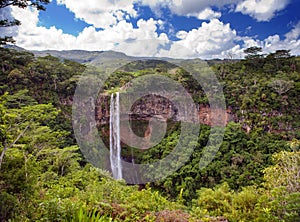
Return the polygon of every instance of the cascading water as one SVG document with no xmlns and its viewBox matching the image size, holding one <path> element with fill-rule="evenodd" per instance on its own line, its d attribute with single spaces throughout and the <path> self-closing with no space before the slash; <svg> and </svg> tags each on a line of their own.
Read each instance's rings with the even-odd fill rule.
<svg viewBox="0 0 300 222">
<path fill-rule="evenodd" d="M 119 93 L 117 92 L 115 98 L 113 93 L 111 96 L 110 107 L 110 160 L 112 173 L 114 178 L 117 179 L 122 179 L 122 174 L 121 155 L 120 134 L 120 116 L 119 97 Z"/>
</svg>

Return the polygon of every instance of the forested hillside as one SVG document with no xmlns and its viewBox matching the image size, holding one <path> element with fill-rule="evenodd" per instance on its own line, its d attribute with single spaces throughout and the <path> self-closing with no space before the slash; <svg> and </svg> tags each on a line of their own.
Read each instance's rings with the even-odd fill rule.
<svg viewBox="0 0 300 222">
<path fill-rule="evenodd" d="M 184 166 L 163 180 L 141 185 L 127 185 L 124 180 L 118 181 L 112 179 L 110 173 L 92 166 L 83 156 L 75 139 L 72 127 L 72 102 L 78 80 L 88 65 L 51 56 L 36 57 L 31 52 L 0 48 L 0 221 L 299 221 L 300 215 L 300 150 L 300 104 L 299 100 L 300 88 L 300 58 L 291 56 L 287 50 L 281 50 L 265 55 L 260 53 L 261 48 L 248 48 L 246 59 L 211 62 L 211 66 L 223 88 L 227 108 L 232 117 L 226 126 L 223 142 L 213 161 L 205 168 L 199 170 L 199 161 L 211 130 L 210 124 L 202 124 L 197 143 L 191 156 Z M 169 65 L 165 61 L 154 61 L 132 61 L 112 74 L 105 84 L 105 93 L 107 94 L 130 87 L 129 81 L 144 75 L 159 74 L 172 78 L 185 87 L 198 105 L 209 106 L 206 96 L 200 86 L 195 83 L 187 71 Z M 127 160 L 134 158 L 137 163 L 150 163 L 163 158 L 173 150 L 180 134 L 179 122 L 173 122 L 168 125 L 167 134 L 159 144 L 147 150 L 142 151 L 123 145 L 122 157 Z M 135 122 L 136 132 L 143 130 L 145 122 Z"/>
</svg>

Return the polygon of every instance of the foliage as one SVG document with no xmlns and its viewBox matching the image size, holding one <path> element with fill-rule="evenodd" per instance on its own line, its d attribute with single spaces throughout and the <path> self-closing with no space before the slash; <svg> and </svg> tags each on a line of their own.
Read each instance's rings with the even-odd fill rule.
<svg viewBox="0 0 300 222">
<path fill-rule="evenodd" d="M 300 206 L 299 202 L 300 194 L 298 184 L 299 186 L 299 179 L 296 179 L 299 173 L 299 153 L 284 151 L 273 155 L 275 163 L 276 164 L 269 167 L 265 170 L 263 187 L 244 187 L 241 192 L 235 192 L 231 190 L 226 182 L 220 186 L 213 189 L 209 188 L 203 188 L 198 191 L 198 198 L 193 201 L 192 212 L 199 218 L 206 218 L 209 216 L 223 216 L 230 221 L 296 221 L 299 219 L 300 211 Z M 292 179 L 296 185 L 292 185 L 293 190 L 287 184 L 291 184 Z M 281 178 L 279 177 L 279 173 L 283 173 Z"/>
<path fill-rule="evenodd" d="M 3 133 L 1 147 L 1 151 L 10 144 L 3 158 L 0 177 L 1 200 L 3 204 L 1 210 L 4 220 L 15 218 L 18 221 L 60 221 L 73 220 L 75 214 L 79 217 L 87 217 L 91 220 L 100 221 L 111 221 L 113 217 L 116 220 L 129 220 L 151 221 L 151 218 L 155 218 L 155 212 L 167 209 L 177 209 L 183 207 L 169 201 L 157 192 L 153 192 L 149 189 L 140 191 L 135 187 L 126 186 L 123 182 L 114 181 L 107 173 L 98 170 L 89 165 L 82 167 L 79 163 L 82 159 L 76 146 L 65 146 L 65 138 L 68 133 L 60 130 L 54 130 L 52 126 L 58 112 L 51 104 L 36 104 L 7 109 L 4 102 L 6 95 L 1 100 L 2 123 Z M 85 210 L 80 210 L 83 205 Z"/>
<path fill-rule="evenodd" d="M 261 213 L 263 216 L 267 216 L 274 219 L 276 221 L 294 221 L 299 219 L 300 213 L 300 205 L 299 201 L 300 195 L 299 176 L 300 168 L 300 152 L 290 152 L 282 151 L 282 152 L 274 154 L 273 157 L 275 164 L 269 167 L 264 170 L 265 174 L 265 181 L 264 185 L 267 190 L 262 198 L 265 211 Z"/>
<path fill-rule="evenodd" d="M 300 153 L 299 151 L 293 152 L 289 152 L 283 151 L 279 153 L 275 153 L 273 156 L 273 160 L 276 164 L 267 168 L 264 170 L 265 174 L 264 178 L 266 181 L 266 185 L 270 189 L 283 186 L 284 187 L 285 187 L 288 192 L 295 192 L 300 191 L 300 174 L 299 176 L 300 168 Z"/>
<path fill-rule="evenodd" d="M 287 50 L 280 50 L 265 56 L 257 49 L 249 50 L 249 57 L 244 60 L 227 63 L 218 63 L 213 66 L 217 76 L 224 86 L 224 92 L 227 104 L 232 116 L 226 128 L 223 141 L 214 159 L 207 167 L 200 169 L 199 164 L 210 134 L 217 136 L 221 131 L 202 124 L 197 142 L 191 144 L 188 138 L 183 143 L 187 149 L 194 146 L 194 151 L 186 163 L 171 175 L 163 180 L 143 186 L 129 186 L 123 181 L 114 181 L 108 172 L 97 169 L 86 162 L 74 140 L 72 133 L 71 116 L 72 99 L 80 74 L 84 72 L 86 67 L 78 63 L 49 56 L 36 58 L 31 53 L 0 48 L 0 150 L 1 154 L 0 171 L 0 221 L 177 221 L 217 221 L 222 219 L 232 221 L 297 221 L 299 217 L 299 165 L 299 156 L 300 120 L 298 115 L 299 107 L 300 79 L 299 75 L 300 67 L 299 58 L 292 57 Z M 117 89 L 131 88 L 128 82 L 139 76 L 154 73 L 158 73 L 174 79 L 188 89 L 196 102 L 207 105 L 207 99 L 200 88 L 186 71 L 167 63 L 138 61 L 123 67 L 111 76 L 105 84 L 105 90 L 111 92 Z M 124 159 L 129 160 L 133 157 L 136 163 L 152 163 L 165 157 L 172 152 L 180 136 L 180 124 L 169 121 L 166 135 L 160 143 L 148 150 L 129 152 L 132 147 L 125 147 L 122 153 Z M 144 133 L 147 123 L 141 121 L 136 123 L 133 130 L 140 135 Z M 152 169 L 148 176 L 158 173 L 160 169 Z M 186 153 L 180 153 L 181 158 Z"/>
<path fill-rule="evenodd" d="M 17 210 L 18 205 L 17 200 L 18 199 L 14 196 L 5 192 L 1 192 L 0 195 L 0 221 L 6 221 L 14 216 L 14 214 Z"/>
<path fill-rule="evenodd" d="M 80 207 L 77 213 L 69 220 L 67 221 L 72 222 L 88 222 L 86 221 L 93 222 L 108 222 L 112 221 L 112 218 L 104 216 L 99 215 L 95 209 L 92 211 L 88 211 L 81 207 Z"/>
</svg>

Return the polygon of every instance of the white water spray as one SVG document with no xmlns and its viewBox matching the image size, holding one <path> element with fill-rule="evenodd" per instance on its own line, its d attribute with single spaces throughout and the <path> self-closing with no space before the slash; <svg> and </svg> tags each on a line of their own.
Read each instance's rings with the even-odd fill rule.
<svg viewBox="0 0 300 222">
<path fill-rule="evenodd" d="M 117 179 L 122 179 L 122 174 L 121 155 L 120 134 L 120 116 L 119 97 L 119 93 L 117 92 L 115 98 L 113 93 L 111 96 L 110 107 L 110 160 L 112 173 L 114 178 Z"/>
</svg>

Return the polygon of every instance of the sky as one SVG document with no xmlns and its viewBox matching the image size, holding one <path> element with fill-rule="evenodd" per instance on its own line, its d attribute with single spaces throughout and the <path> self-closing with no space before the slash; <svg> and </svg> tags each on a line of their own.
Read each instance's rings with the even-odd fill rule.
<svg viewBox="0 0 300 222">
<path fill-rule="evenodd" d="M 223 58 L 244 58 L 244 49 L 253 46 L 262 47 L 264 53 L 269 53 L 281 49 L 289 49 L 293 55 L 300 55 L 300 0 L 294 0 L 151 0 L 53 0 L 46 7 L 46 11 L 38 11 L 32 8 L 22 9 L 15 7 L 7 8 L 0 10 L 0 18 L 11 16 L 21 21 L 22 25 L 17 27 L 1 29 L 0 33 L 13 35 L 17 45 L 29 50 L 66 50 L 77 49 L 93 51 L 102 51 L 111 50 L 123 52 L 132 56 L 148 56 L 182 58 L 199 58 L 204 59 Z"/>
</svg>

